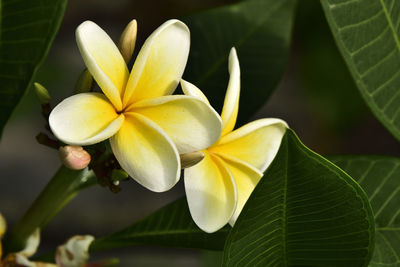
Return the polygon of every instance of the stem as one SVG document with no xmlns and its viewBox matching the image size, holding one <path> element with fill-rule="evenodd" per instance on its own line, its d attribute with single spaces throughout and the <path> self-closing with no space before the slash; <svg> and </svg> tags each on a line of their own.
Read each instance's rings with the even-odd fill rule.
<svg viewBox="0 0 400 267">
<path fill-rule="evenodd" d="M 58 150 L 60 146 L 60 143 L 57 141 L 50 138 L 45 134 L 43 133 L 39 133 L 36 137 L 36 139 L 38 143 Z"/>
<path fill-rule="evenodd" d="M 63 166 L 62 165 L 59 169 L 18 223 L 13 228 L 6 238 L 5 243 L 5 249 L 6 253 L 14 252 L 22 250 L 25 246 L 25 243 L 27 239 L 34 231 L 37 228 L 43 229 L 60 210 L 64 207 L 76 196 L 79 191 L 96 183 L 96 178 L 93 172 L 85 169 L 79 171 L 71 170 Z"/>
</svg>

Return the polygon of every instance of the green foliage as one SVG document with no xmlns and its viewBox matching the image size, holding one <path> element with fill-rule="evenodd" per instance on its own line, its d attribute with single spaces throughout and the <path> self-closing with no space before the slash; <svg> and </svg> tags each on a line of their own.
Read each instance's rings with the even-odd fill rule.
<svg viewBox="0 0 400 267">
<path fill-rule="evenodd" d="M 228 226 L 213 234 L 209 234 L 204 232 L 196 226 L 191 217 L 185 197 L 172 203 L 161 209 L 144 219 L 118 232 L 103 238 L 97 239 L 94 241 L 90 248 L 91 251 L 96 251 L 124 247 L 141 244 L 191 248 L 200 248 L 214 250 L 222 250 L 227 235 L 231 227 Z"/>
<path fill-rule="evenodd" d="M 346 65 L 335 43 L 326 20 L 321 6 L 318 1 L 300 1 L 298 5 L 295 24 L 296 60 L 298 67 L 299 75 L 304 92 L 307 108 L 314 114 L 313 119 L 317 121 L 318 127 L 322 132 L 325 129 L 337 134 L 347 134 L 354 130 L 353 127 L 359 125 L 368 110 L 364 101 L 361 97 Z"/>
<path fill-rule="evenodd" d="M 232 230 L 228 226 L 213 234 L 204 233 L 193 223 L 185 197 L 176 201 L 120 231 L 95 240 L 89 249 L 93 252 L 142 244 L 215 250 L 224 250 L 222 266 L 355 266 L 400 266 L 400 158 L 374 156 L 341 156 L 329 157 L 339 168 L 303 145 L 292 130 L 288 130 L 284 137 L 278 154 L 253 193 Z M 287 61 L 296 0 L 244 0 L 237 3 L 201 12 L 183 18 L 191 30 L 191 52 L 184 78 L 202 89 L 216 109 L 221 109 L 228 82 L 228 58 L 230 47 L 236 47 L 241 65 L 241 101 L 238 124 L 243 124 L 270 96 L 283 74 Z M 376 116 L 399 141 L 400 134 L 400 0 L 321 0 L 322 6 L 338 46 L 363 97 Z M 49 49 L 61 22 L 67 0 L 0 0 L 0 135 L 7 120 L 28 87 Z M 299 51 L 304 54 L 299 57 L 303 79 L 309 85 L 312 96 L 318 96 L 318 108 L 340 128 L 346 128 L 357 120 L 362 109 L 353 90 L 354 85 L 337 54 L 336 47 L 320 45 L 328 38 L 320 17 L 309 18 L 305 15 Z M 5 242 L 6 252 L 20 250 L 28 237 L 36 227 L 42 228 L 81 190 L 96 183 L 93 171 L 73 171 L 62 167 L 21 220 L 9 233 Z M 338 106 L 342 100 L 348 100 L 349 104 Z M 358 180 L 359 186 L 349 175 Z M 113 178 L 120 180 L 114 172 Z"/>
<path fill-rule="evenodd" d="M 366 195 L 355 181 L 333 164 L 304 146 L 292 131 L 288 130 L 284 137 L 278 154 L 246 204 L 234 227 L 228 236 L 225 248 L 223 262 L 225 266 L 367 266 L 373 252 L 375 235 L 373 214 Z"/>
<path fill-rule="evenodd" d="M 377 156 L 336 156 L 330 158 L 333 162 L 342 168 L 346 172 L 355 177 L 368 196 L 375 215 L 376 229 L 376 248 L 371 262 L 369 266 L 374 267 L 379 267 L 383 266 L 390 267 L 400 266 L 400 158 Z"/>
<path fill-rule="evenodd" d="M 396 138 L 400 141 L 400 37 L 399 33 L 400 9 L 400 1 L 394 0 L 322 0 L 321 2 L 330 26 L 340 50 L 348 65 L 352 75 L 363 97 L 375 115 Z"/>
<path fill-rule="evenodd" d="M 296 1 L 292 0 L 246 0 L 239 3 L 210 10 L 183 18 L 191 32 L 191 50 L 187 69 L 184 74 L 184 78 L 199 87 L 207 96 L 214 107 L 219 111 L 222 106 L 228 82 L 228 56 L 231 48 L 236 47 L 241 67 L 241 103 L 248 103 L 240 106 L 238 122 L 242 124 L 266 101 L 280 80 L 288 59 L 288 51 Z"/>
<path fill-rule="evenodd" d="M 32 79 L 47 53 L 49 49 L 62 20 L 67 1 L 65 0 L 2 0 L 0 3 L 0 102 L 0 136 L 5 124 L 27 88 L 31 85 Z"/>
</svg>

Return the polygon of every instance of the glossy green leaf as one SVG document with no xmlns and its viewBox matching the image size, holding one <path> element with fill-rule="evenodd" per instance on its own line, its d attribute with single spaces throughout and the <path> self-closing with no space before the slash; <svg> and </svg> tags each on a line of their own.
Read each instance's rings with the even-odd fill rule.
<svg viewBox="0 0 400 267">
<path fill-rule="evenodd" d="M 35 74 L 38 68 L 44 59 L 53 41 L 62 19 L 66 5 L 67 0 L 0 0 L 0 135 L 13 110 L 30 85 Z"/>
<path fill-rule="evenodd" d="M 400 158 L 387 157 L 381 156 L 337 156 L 329 158 L 358 181 L 369 197 L 375 215 L 376 229 L 376 242 L 374 254 L 370 264 L 371 267 L 396 267 L 400 266 Z"/>
<path fill-rule="evenodd" d="M 339 48 L 363 97 L 375 115 L 396 138 L 400 141 L 400 22 L 400 1 L 396 0 L 321 0 L 326 16 Z"/>
<path fill-rule="evenodd" d="M 90 251 L 96 251 L 131 246 L 140 244 L 155 245 L 190 248 L 198 248 L 214 250 L 222 250 L 227 235 L 231 227 L 228 226 L 213 234 L 209 234 L 204 232 L 196 226 L 191 217 L 185 197 L 172 203 L 152 214 L 146 218 L 130 226 L 125 229 L 100 239 L 96 239 L 90 247 Z"/>
<path fill-rule="evenodd" d="M 290 39 L 296 0 L 245 0 L 238 3 L 210 10 L 183 18 L 191 30 L 191 50 L 187 67 L 185 71 L 184 78 L 199 87 L 207 96 L 215 108 L 220 112 L 228 83 L 228 56 L 231 48 L 236 46 L 241 68 L 241 102 L 239 116 L 239 124 L 245 122 L 268 98 L 280 80 L 285 68 L 288 58 Z"/>
<path fill-rule="evenodd" d="M 366 195 L 358 184 L 344 172 L 324 158 L 311 151 L 301 143 L 292 131 L 288 130 L 284 137 L 278 154 L 255 189 L 230 233 L 225 246 L 223 266 L 367 266 L 372 255 L 374 244 L 374 220 L 371 208 Z"/>
</svg>

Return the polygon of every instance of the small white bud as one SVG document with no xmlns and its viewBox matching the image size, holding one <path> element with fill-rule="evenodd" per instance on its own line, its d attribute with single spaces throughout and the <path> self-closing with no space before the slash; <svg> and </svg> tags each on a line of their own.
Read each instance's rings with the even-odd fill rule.
<svg viewBox="0 0 400 267">
<path fill-rule="evenodd" d="M 62 162 L 67 168 L 74 170 L 79 170 L 84 168 L 87 167 L 91 160 L 91 158 L 90 154 L 81 147 L 79 146 L 74 146 L 66 145 L 68 146 L 60 147 L 59 150 L 59 155 Z"/>
<path fill-rule="evenodd" d="M 181 166 L 182 169 L 187 168 L 188 168 L 195 165 L 201 161 L 204 157 L 205 155 L 201 151 L 197 151 L 197 152 L 188 153 L 184 154 L 180 154 Z"/>
<path fill-rule="evenodd" d="M 133 54 L 134 49 L 135 47 L 137 32 L 137 24 L 136 20 L 132 20 L 126 27 L 121 35 L 121 36 L 119 40 L 118 47 L 126 63 L 130 63 L 129 62 Z"/>
</svg>

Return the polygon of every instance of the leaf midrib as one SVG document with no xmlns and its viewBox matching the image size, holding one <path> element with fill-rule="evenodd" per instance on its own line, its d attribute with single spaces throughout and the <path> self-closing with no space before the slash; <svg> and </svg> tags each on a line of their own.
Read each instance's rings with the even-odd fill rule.
<svg viewBox="0 0 400 267">
<path fill-rule="evenodd" d="M 320 0 L 322 5 L 328 22 L 330 26 L 331 30 L 334 35 L 336 44 L 337 44 L 341 51 L 341 53 L 345 60 L 351 74 L 364 100 L 368 105 L 373 113 L 376 117 L 393 136 L 395 138 L 400 141 L 400 129 L 399 125 L 394 124 L 386 114 L 384 110 L 379 107 L 376 102 L 376 99 L 371 97 L 368 92 L 368 87 L 364 80 L 360 76 L 357 70 L 356 64 L 353 59 L 352 53 L 345 44 L 344 41 L 345 38 L 340 34 L 340 28 L 337 22 L 337 18 L 333 16 L 332 10 L 334 6 L 340 6 L 340 4 L 333 5 L 324 0 Z M 400 52 L 400 41 L 399 37 L 396 33 L 395 28 L 392 21 L 389 13 L 385 5 L 383 0 L 379 0 L 379 3 L 384 11 L 385 19 L 387 22 L 392 33 L 392 35 L 398 51 Z M 350 2 L 355 2 L 359 0 L 355 0 L 353 1 L 343 2 L 343 6 L 344 5 Z"/>
<path fill-rule="evenodd" d="M 400 231 L 400 227 L 376 227 L 376 230 L 379 231 Z"/>
<path fill-rule="evenodd" d="M 127 233 L 120 232 L 118 236 L 114 235 L 107 237 L 108 236 L 102 238 L 96 239 L 91 248 L 94 251 L 101 251 L 106 249 L 108 245 L 118 243 L 120 248 L 128 246 L 135 244 L 142 244 L 140 243 L 146 244 L 146 242 L 142 242 L 136 239 L 145 238 L 156 238 L 161 236 L 167 239 L 173 236 L 182 236 L 195 235 L 199 234 L 201 235 L 205 233 L 199 229 L 193 229 L 192 231 L 184 230 L 168 230 L 158 231 L 138 232 L 128 235 L 124 235 Z M 230 230 L 222 228 L 218 233 L 222 234 L 226 234 Z"/>
<path fill-rule="evenodd" d="M 127 233 L 120 233 L 122 238 L 115 236 L 109 239 L 111 240 L 121 240 L 127 238 L 129 239 L 137 237 L 156 236 L 174 235 L 199 234 L 197 233 L 201 234 L 205 233 L 201 230 L 199 229 L 196 229 L 192 230 L 170 230 L 156 231 L 142 232 L 136 233 L 129 235 L 124 235 Z M 228 229 L 222 229 L 217 233 L 221 233 L 228 232 Z M 107 237 L 106 237 L 101 240 L 103 241 L 107 241 L 108 239 Z"/>
<path fill-rule="evenodd" d="M 389 13 L 387 9 L 385 4 L 384 4 L 383 0 L 380 0 L 380 3 L 382 7 L 386 18 L 388 22 L 390 28 L 393 34 L 396 45 L 398 49 L 399 52 L 400 50 L 400 41 L 393 24 Z M 392 0 L 395 1 L 397 0 Z"/>
</svg>

